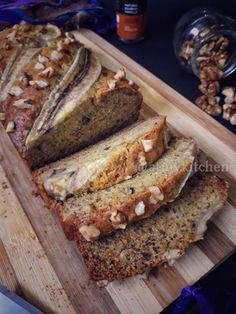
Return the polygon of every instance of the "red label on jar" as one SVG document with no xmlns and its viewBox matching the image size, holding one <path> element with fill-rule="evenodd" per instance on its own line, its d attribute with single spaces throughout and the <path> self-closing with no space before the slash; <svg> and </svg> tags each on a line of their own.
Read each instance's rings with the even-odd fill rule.
<svg viewBox="0 0 236 314">
<path fill-rule="evenodd" d="M 117 15 L 117 33 L 119 37 L 129 40 L 135 40 L 143 37 L 144 36 L 145 22 L 145 15 L 143 14 L 137 15 L 131 16 L 133 15 L 126 15 L 119 13 Z"/>
</svg>

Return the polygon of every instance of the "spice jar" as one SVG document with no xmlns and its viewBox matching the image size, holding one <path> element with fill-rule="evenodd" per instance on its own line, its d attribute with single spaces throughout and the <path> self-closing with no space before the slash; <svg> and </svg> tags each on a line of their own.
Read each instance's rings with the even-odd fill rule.
<svg viewBox="0 0 236 314">
<path fill-rule="evenodd" d="M 144 39 L 145 25 L 145 15 L 147 7 L 147 0 L 117 0 L 117 34 L 120 40 L 127 44 L 132 43 L 136 43 L 141 41 Z"/>
<path fill-rule="evenodd" d="M 183 68 L 189 72 L 193 73 L 199 77 L 200 69 L 210 63 L 218 67 L 222 72 L 222 77 L 225 77 L 231 74 L 236 68 L 236 22 L 231 18 L 221 14 L 212 9 L 201 8 L 199 9 L 193 10 L 184 15 L 177 24 L 174 34 L 174 48 L 176 56 Z"/>
</svg>

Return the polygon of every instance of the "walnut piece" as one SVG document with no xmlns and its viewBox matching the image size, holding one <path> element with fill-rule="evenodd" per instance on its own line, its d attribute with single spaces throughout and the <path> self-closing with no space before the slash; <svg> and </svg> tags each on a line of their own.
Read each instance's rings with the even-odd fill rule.
<svg viewBox="0 0 236 314">
<path fill-rule="evenodd" d="M 53 76 L 54 71 L 52 67 L 49 67 L 47 68 L 40 73 L 40 75 L 50 78 Z"/>
<path fill-rule="evenodd" d="M 14 41 L 16 38 L 16 30 L 14 30 L 6 36 L 7 39 L 11 41 Z"/>
<path fill-rule="evenodd" d="M 198 87 L 198 88 L 204 95 L 211 96 L 215 96 L 219 93 L 220 89 L 220 85 L 218 81 L 209 82 L 207 81 L 203 81 Z"/>
<path fill-rule="evenodd" d="M 152 186 L 148 188 L 150 189 L 149 190 L 152 194 L 157 200 L 162 200 L 160 201 L 164 200 L 164 195 L 160 189 L 161 188 L 159 188 L 156 186 Z"/>
<path fill-rule="evenodd" d="M 132 178 L 133 177 L 129 175 L 127 176 L 123 179 L 128 180 Z"/>
<path fill-rule="evenodd" d="M 217 81 L 221 79 L 223 75 L 223 73 L 220 69 L 215 66 L 207 66 L 202 69 L 201 70 L 199 74 L 201 82 L 202 81 L 206 81 L 208 82 L 213 81 Z"/>
<path fill-rule="evenodd" d="M 115 80 L 120 80 L 126 77 L 126 74 L 124 69 L 122 69 L 118 70 L 118 71 L 115 75 L 115 77 L 114 75 Z"/>
<path fill-rule="evenodd" d="M 220 98 L 218 97 L 211 96 L 209 97 L 205 95 L 198 97 L 195 102 L 198 107 L 207 113 L 213 116 L 218 116 L 221 114 L 222 110 L 221 106 L 219 104 Z"/>
<path fill-rule="evenodd" d="M 154 141 L 152 140 L 141 140 L 143 147 L 145 152 L 149 152 L 153 149 L 154 143 Z"/>
<path fill-rule="evenodd" d="M 236 89 L 233 87 L 224 87 L 222 91 L 222 93 L 225 97 L 226 95 L 225 99 L 225 103 L 229 104 L 230 103 L 234 103 L 232 102 L 236 101 Z"/>
<path fill-rule="evenodd" d="M 201 69 L 212 64 L 212 58 L 208 56 L 201 56 L 197 58 L 196 59 L 196 63 L 198 68 Z"/>
<path fill-rule="evenodd" d="M 141 154 L 139 154 L 138 159 L 138 163 L 139 163 L 138 167 L 138 171 L 140 171 L 144 170 L 147 166 L 147 162 L 145 156 Z"/>
<path fill-rule="evenodd" d="M 123 214 L 116 211 L 113 211 L 110 218 L 111 222 L 115 224 L 115 225 L 123 223 L 127 222 L 126 221 L 126 219 L 124 215 Z"/>
<path fill-rule="evenodd" d="M 195 44 L 191 41 L 185 41 L 182 46 L 181 48 L 180 57 L 185 60 L 189 62 L 194 51 L 193 45 Z"/>
<path fill-rule="evenodd" d="M 29 84 L 28 83 L 28 79 L 26 75 L 24 74 L 22 74 L 19 79 L 19 81 L 23 83 L 25 85 Z"/>
<path fill-rule="evenodd" d="M 68 45 L 72 42 L 67 38 L 65 38 L 64 41 L 65 44 Z"/>
<path fill-rule="evenodd" d="M 29 83 L 30 85 L 39 87 L 43 89 L 47 87 L 49 85 L 47 81 L 41 80 L 33 80 L 29 81 Z"/>
<path fill-rule="evenodd" d="M 214 60 L 216 64 L 220 69 L 224 68 L 224 66 L 225 66 L 228 59 L 228 55 L 225 51 L 224 53 L 217 54 L 214 56 Z"/>
<path fill-rule="evenodd" d="M 44 63 L 43 64 L 48 62 L 50 60 L 48 58 L 44 56 L 39 54 L 38 56 L 38 60 L 40 63 Z"/>
<path fill-rule="evenodd" d="M 70 42 L 68 43 L 72 43 L 75 42 L 75 38 L 73 34 L 68 32 L 65 33 L 66 37 L 66 39 Z"/>
<path fill-rule="evenodd" d="M 163 259 L 167 261 L 169 266 L 173 266 L 173 265 L 177 259 L 181 256 L 181 251 L 178 249 L 170 249 L 170 250 L 165 252 L 163 255 Z"/>
<path fill-rule="evenodd" d="M 114 228 L 115 229 L 126 229 L 127 225 L 126 219 L 125 215 L 119 212 L 116 211 L 118 210 L 114 210 L 111 215 L 110 217 L 110 221 L 111 221 Z"/>
<path fill-rule="evenodd" d="M 24 101 L 24 99 L 20 99 L 16 101 L 13 103 L 13 106 L 19 109 L 32 109 L 32 104 L 28 103 L 27 102 L 26 98 Z"/>
<path fill-rule="evenodd" d="M 34 68 L 38 70 L 42 70 L 45 69 L 45 65 L 43 63 L 39 62 L 37 62 L 34 67 Z"/>
<path fill-rule="evenodd" d="M 128 81 L 130 82 L 128 82 L 130 86 L 131 86 L 135 83 L 131 80 Z"/>
<path fill-rule="evenodd" d="M 149 199 L 150 204 L 154 204 L 155 206 L 158 202 L 158 201 L 152 194 Z"/>
<path fill-rule="evenodd" d="M 63 57 L 63 55 L 59 52 L 56 50 L 55 50 L 51 52 L 50 59 L 54 61 L 60 61 Z"/>
<path fill-rule="evenodd" d="M 224 104 L 223 107 L 223 118 L 226 120 L 231 121 L 229 122 L 233 125 L 236 125 L 236 104 Z"/>
<path fill-rule="evenodd" d="M 99 237 L 100 233 L 100 231 L 93 225 L 84 225 L 79 228 L 79 231 L 82 235 L 87 241 L 91 241 L 94 240 Z"/>
<path fill-rule="evenodd" d="M 144 214 L 145 212 L 145 205 L 143 201 L 142 201 L 138 203 L 135 208 L 135 214 L 138 216 L 140 216 Z"/>
<path fill-rule="evenodd" d="M 63 42 L 64 41 L 59 41 L 57 44 L 57 51 L 59 51 L 59 52 L 63 50 L 64 49 Z"/>
<path fill-rule="evenodd" d="M 123 223 L 125 224 L 120 224 L 116 226 L 116 229 L 121 229 L 125 230 L 127 226 L 127 223 Z"/>
<path fill-rule="evenodd" d="M 109 80 L 107 83 L 107 84 L 109 88 L 109 89 L 114 90 L 116 86 L 116 82 L 118 81 L 114 80 Z"/>
<path fill-rule="evenodd" d="M 13 96 L 19 97 L 23 92 L 23 90 L 18 86 L 12 86 L 12 87 L 9 92 L 10 95 Z"/>
<path fill-rule="evenodd" d="M 202 47 L 199 52 L 199 55 L 202 56 L 211 56 L 212 52 L 215 47 L 215 43 L 214 41 L 210 41 Z"/>
</svg>

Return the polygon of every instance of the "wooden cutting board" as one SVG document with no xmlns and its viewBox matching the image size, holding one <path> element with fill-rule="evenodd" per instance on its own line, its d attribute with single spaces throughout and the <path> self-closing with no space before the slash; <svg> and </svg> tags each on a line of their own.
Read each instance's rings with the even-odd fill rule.
<svg viewBox="0 0 236 314">
<path fill-rule="evenodd" d="M 160 268 L 157 274 L 152 274 L 148 280 L 143 277 L 134 277 L 122 282 L 114 282 L 103 288 L 98 288 L 95 283 L 90 280 L 83 261 L 77 249 L 76 244 L 66 240 L 55 213 L 45 208 L 31 179 L 30 171 L 20 158 L 4 129 L 0 125 L 0 278 L 0 282 L 19 294 L 46 313 L 110 313 L 157 314 L 177 297 L 184 286 L 195 282 L 203 276 L 235 250 L 236 246 L 236 195 L 235 191 L 236 173 L 236 136 L 226 129 L 160 80 L 105 41 L 90 31 L 82 30 L 75 36 L 96 52 L 104 65 L 116 71 L 121 67 L 126 68 L 127 76 L 139 85 L 144 96 L 145 104 L 141 113 L 145 119 L 157 113 L 167 115 L 169 124 L 179 133 L 194 137 L 203 151 L 216 162 L 227 167 L 227 172 L 219 173 L 230 181 L 230 196 L 229 201 L 217 218 L 210 222 L 208 231 L 204 240 L 192 245 L 185 256 L 178 261 L 173 267 Z"/>
</svg>

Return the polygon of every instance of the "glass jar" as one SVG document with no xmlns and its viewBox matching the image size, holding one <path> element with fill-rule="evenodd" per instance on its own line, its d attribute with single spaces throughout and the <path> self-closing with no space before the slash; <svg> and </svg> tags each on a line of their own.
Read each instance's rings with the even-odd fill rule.
<svg viewBox="0 0 236 314">
<path fill-rule="evenodd" d="M 223 73 L 223 77 L 226 77 L 235 71 L 236 67 L 236 22 L 230 17 L 223 15 L 212 9 L 204 8 L 201 8 L 192 10 L 185 14 L 179 21 L 176 26 L 174 34 L 174 48 L 175 54 L 181 65 L 185 70 L 198 76 L 199 76 L 200 63 L 208 62 L 210 58 L 216 62 L 218 67 Z"/>
</svg>

